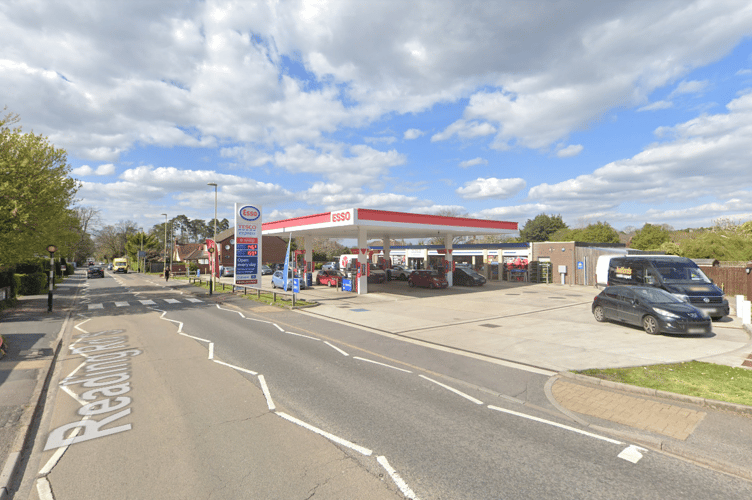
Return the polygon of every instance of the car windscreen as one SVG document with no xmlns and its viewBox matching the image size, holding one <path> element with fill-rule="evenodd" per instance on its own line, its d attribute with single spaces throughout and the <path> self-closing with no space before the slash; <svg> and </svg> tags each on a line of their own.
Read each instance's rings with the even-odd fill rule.
<svg viewBox="0 0 752 500">
<path fill-rule="evenodd" d="M 468 268 L 462 268 L 461 271 L 473 278 L 481 278 L 482 276 L 477 272 L 472 269 Z"/>
<path fill-rule="evenodd" d="M 665 283 L 676 283 L 689 281 L 703 283 L 711 283 L 711 280 L 696 266 L 690 263 L 676 262 L 667 263 L 663 262 L 653 262 L 662 278 Z"/>
<path fill-rule="evenodd" d="M 673 295 L 658 288 L 634 288 L 633 291 L 637 297 L 652 304 L 659 304 L 680 303 L 682 301 Z"/>
</svg>

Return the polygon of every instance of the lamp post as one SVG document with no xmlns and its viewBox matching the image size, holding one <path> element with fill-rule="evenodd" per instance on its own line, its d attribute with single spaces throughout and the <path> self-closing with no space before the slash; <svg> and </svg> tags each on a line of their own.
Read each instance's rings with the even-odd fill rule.
<svg viewBox="0 0 752 500">
<path fill-rule="evenodd" d="M 163 265 L 163 272 L 166 272 L 167 268 L 167 263 L 166 265 L 167 259 L 167 215 L 168 214 L 164 213 L 160 215 L 165 215 L 164 236 L 164 252 L 163 256 L 164 260 Z"/>
<path fill-rule="evenodd" d="M 218 247 L 216 239 L 217 219 L 217 190 L 218 186 L 217 183 L 208 183 L 207 185 L 214 187 L 215 193 L 214 233 L 213 235 L 214 247 L 217 251 L 217 257 L 219 257 L 220 253 L 218 250 Z M 212 282 L 214 282 L 216 271 L 217 263 L 216 261 L 212 261 Z M 210 257 L 215 258 L 211 252 L 210 252 Z M 210 287 L 210 295 L 211 293 L 211 285 Z"/>
<path fill-rule="evenodd" d="M 138 260 L 140 273 L 141 272 L 142 274 L 144 272 L 145 262 L 143 268 L 141 264 L 141 260 L 143 253 L 143 237 L 144 233 L 143 228 L 140 228 L 141 236 L 141 249 Z"/>
<path fill-rule="evenodd" d="M 54 254 L 58 248 L 54 245 L 49 245 L 46 250 L 50 253 L 50 271 L 49 280 L 48 303 L 48 312 L 52 312 L 53 306 L 53 297 L 54 275 L 55 268 L 54 263 Z"/>
</svg>

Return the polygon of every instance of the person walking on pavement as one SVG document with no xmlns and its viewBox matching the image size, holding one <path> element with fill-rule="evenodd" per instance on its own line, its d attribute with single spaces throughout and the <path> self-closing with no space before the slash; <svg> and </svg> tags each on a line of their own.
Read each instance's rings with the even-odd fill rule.
<svg viewBox="0 0 752 500">
<path fill-rule="evenodd" d="M 168 269 L 166 269 L 165 272 L 165 280 L 168 281 L 169 279 L 170 274 L 170 270 Z"/>
</svg>

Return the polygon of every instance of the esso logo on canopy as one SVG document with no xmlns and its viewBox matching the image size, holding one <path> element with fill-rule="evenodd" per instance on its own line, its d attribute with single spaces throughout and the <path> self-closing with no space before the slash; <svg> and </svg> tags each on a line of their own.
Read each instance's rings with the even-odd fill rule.
<svg viewBox="0 0 752 500">
<path fill-rule="evenodd" d="M 261 214 L 260 210 L 255 207 L 251 206 L 245 206 L 240 209 L 239 214 L 242 219 L 249 221 L 254 221 L 258 219 Z"/>
<path fill-rule="evenodd" d="M 341 222 L 350 221 L 351 219 L 351 212 L 348 211 L 344 212 L 332 213 L 332 218 L 331 222 Z"/>
</svg>

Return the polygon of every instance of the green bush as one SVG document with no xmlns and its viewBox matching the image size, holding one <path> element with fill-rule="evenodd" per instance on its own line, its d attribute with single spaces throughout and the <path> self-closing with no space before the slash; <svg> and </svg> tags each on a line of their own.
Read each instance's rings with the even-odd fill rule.
<svg viewBox="0 0 752 500">
<path fill-rule="evenodd" d="M 25 274 L 15 274 L 15 278 L 17 295 L 21 295 L 26 296 L 43 294 L 45 290 L 45 285 L 47 281 L 46 275 L 42 272 L 35 272 L 37 273 Z"/>
<path fill-rule="evenodd" d="M 39 258 L 34 259 L 30 259 L 17 263 L 14 267 L 14 271 L 18 274 L 32 274 L 38 272 L 44 273 L 49 270 L 49 259 Z"/>
</svg>

